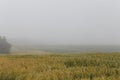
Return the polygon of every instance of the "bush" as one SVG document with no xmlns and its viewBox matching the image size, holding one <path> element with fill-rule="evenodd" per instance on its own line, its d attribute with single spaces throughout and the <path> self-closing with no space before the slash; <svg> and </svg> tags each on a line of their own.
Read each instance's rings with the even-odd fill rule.
<svg viewBox="0 0 120 80">
<path fill-rule="evenodd" d="M 8 42 L 5 37 L 0 37 L 0 53 L 9 53 L 10 52 L 11 44 L 9 43 Z"/>
</svg>

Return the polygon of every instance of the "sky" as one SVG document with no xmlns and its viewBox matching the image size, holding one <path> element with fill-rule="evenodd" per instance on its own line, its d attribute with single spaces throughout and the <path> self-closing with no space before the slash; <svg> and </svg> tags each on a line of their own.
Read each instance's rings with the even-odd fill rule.
<svg viewBox="0 0 120 80">
<path fill-rule="evenodd" d="M 19 40 L 26 42 L 31 41 L 34 45 L 35 43 L 42 44 L 61 44 L 90 45 L 120 45 L 120 0 L 0 0 L 0 34 L 1 36 L 5 36 L 7 37 L 9 41 L 14 41 L 12 42 Z"/>
</svg>

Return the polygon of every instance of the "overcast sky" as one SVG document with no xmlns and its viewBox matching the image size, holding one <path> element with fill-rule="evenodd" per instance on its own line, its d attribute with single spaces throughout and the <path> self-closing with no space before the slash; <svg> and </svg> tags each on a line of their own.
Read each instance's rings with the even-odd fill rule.
<svg viewBox="0 0 120 80">
<path fill-rule="evenodd" d="M 93 44 L 91 45 L 98 44 L 104 44 L 104 45 L 108 44 L 117 45 L 115 44 L 120 45 L 120 0 L 0 0 L 0 34 L 1 36 L 5 36 L 10 39 L 16 39 L 29 40 L 33 41 L 38 42 L 41 44 Z"/>
</svg>

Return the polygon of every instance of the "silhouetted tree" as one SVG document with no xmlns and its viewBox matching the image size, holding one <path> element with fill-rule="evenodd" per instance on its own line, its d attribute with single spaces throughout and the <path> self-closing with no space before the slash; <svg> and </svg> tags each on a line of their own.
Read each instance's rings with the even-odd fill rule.
<svg viewBox="0 0 120 80">
<path fill-rule="evenodd" d="M 11 44 L 9 43 L 8 42 L 6 38 L 5 37 L 1 37 L 0 35 L 0 53 L 10 53 Z"/>
</svg>

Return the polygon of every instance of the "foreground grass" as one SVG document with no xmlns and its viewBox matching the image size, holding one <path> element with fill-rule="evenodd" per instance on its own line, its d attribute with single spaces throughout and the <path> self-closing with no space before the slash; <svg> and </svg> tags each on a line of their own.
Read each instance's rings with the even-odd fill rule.
<svg viewBox="0 0 120 80">
<path fill-rule="evenodd" d="M 46 55 L 48 54 L 42 55 L 4 55 L 0 56 L 0 80 L 120 80 L 120 54 L 118 53 L 95 53 L 93 54 L 54 54 Z"/>
</svg>

